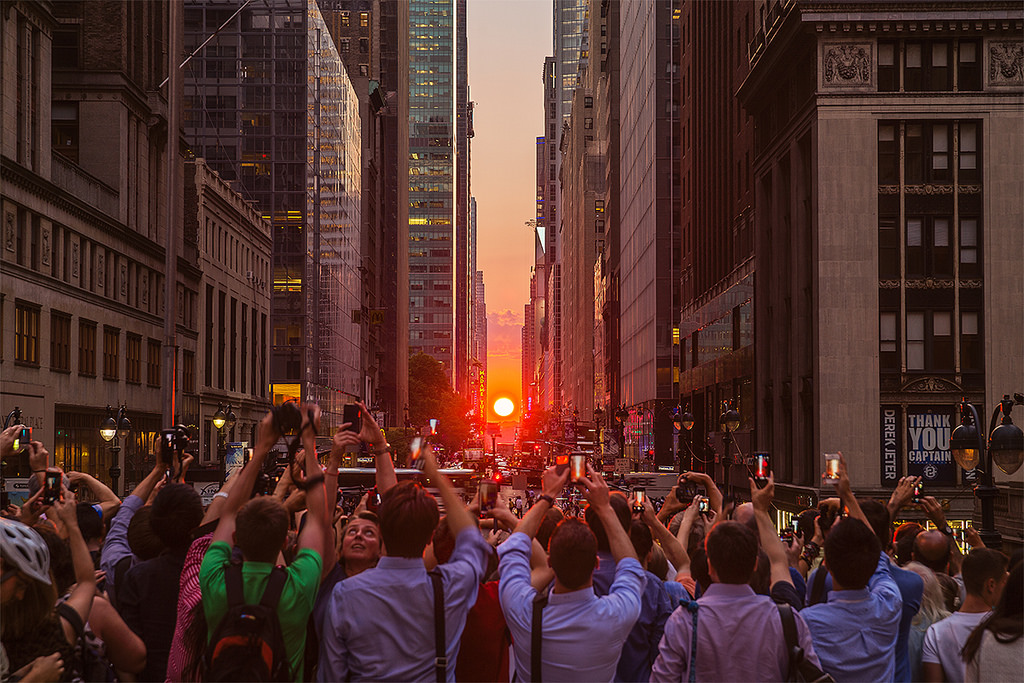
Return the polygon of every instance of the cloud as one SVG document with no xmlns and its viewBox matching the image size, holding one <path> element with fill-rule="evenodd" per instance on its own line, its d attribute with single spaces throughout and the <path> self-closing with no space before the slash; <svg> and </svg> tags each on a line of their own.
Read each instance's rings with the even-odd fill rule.
<svg viewBox="0 0 1024 683">
<path fill-rule="evenodd" d="M 505 309 L 500 311 L 488 312 L 487 317 L 489 326 L 507 327 L 512 326 L 522 327 L 523 323 L 523 314 L 522 310 L 517 312 L 510 309 Z"/>
</svg>

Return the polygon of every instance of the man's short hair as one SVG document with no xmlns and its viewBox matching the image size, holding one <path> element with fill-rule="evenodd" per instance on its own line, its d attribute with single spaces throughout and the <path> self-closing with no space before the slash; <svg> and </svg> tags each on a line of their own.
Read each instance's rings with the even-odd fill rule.
<svg viewBox="0 0 1024 683">
<path fill-rule="evenodd" d="M 128 542 L 133 555 L 140 561 L 148 560 L 156 557 L 165 549 L 165 545 L 154 532 L 150 524 L 153 506 L 147 505 L 138 510 L 129 523 L 127 533 Z"/>
<path fill-rule="evenodd" d="M 175 549 L 187 548 L 192 540 L 191 536 L 194 529 L 199 526 L 204 514 L 201 498 L 193 487 L 182 483 L 172 483 L 165 486 L 157 495 L 153 503 L 150 524 L 153 531 L 168 548 Z"/>
<path fill-rule="evenodd" d="M 855 590 L 864 589 L 878 565 L 881 545 L 874 531 L 866 525 L 860 519 L 848 518 L 841 518 L 831 525 L 831 529 L 825 540 L 824 549 L 827 567 L 833 578 L 844 590 Z"/>
<path fill-rule="evenodd" d="M 101 540 L 104 536 L 104 526 L 102 516 L 90 503 L 82 502 L 78 502 L 76 506 L 76 516 L 78 521 L 78 525 L 84 539 L 87 543 L 93 540 Z"/>
<path fill-rule="evenodd" d="M 892 534 L 890 517 L 888 510 L 885 505 L 875 500 L 866 500 L 862 501 L 858 501 L 860 507 L 881 545 L 883 551 L 887 551 L 892 544 Z"/>
<path fill-rule="evenodd" d="M 610 546 L 606 532 L 594 506 L 588 506 L 585 511 L 586 522 L 596 538 L 599 551 L 610 552 Z M 631 521 L 631 512 L 629 504 L 625 496 L 618 492 L 613 492 L 609 497 L 610 504 L 623 529 L 628 535 Z"/>
<path fill-rule="evenodd" d="M 973 550 L 962 559 L 961 571 L 965 589 L 968 594 L 979 596 L 983 593 L 985 584 L 988 579 L 994 579 L 999 582 L 1007 570 L 1008 558 L 999 551 L 988 548 L 978 548 Z"/>
<path fill-rule="evenodd" d="M 744 524 L 733 521 L 727 521 L 716 525 L 706 537 L 705 546 L 710 568 L 714 570 L 720 582 L 726 584 L 748 584 L 756 564 L 758 551 L 758 537 Z"/>
<path fill-rule="evenodd" d="M 630 540 L 637 555 L 641 562 L 644 562 L 654 545 L 652 533 L 646 524 L 638 520 L 632 520 L 629 530 L 629 534 Z"/>
<path fill-rule="evenodd" d="M 550 509 L 546 512 L 536 535 L 537 539 L 545 550 L 547 549 L 551 534 L 560 522 L 564 519 L 564 515 L 560 509 L 556 508 L 548 508 Z"/>
<path fill-rule="evenodd" d="M 912 558 L 937 573 L 947 573 L 948 566 L 951 558 L 952 550 L 951 539 L 937 531 L 923 531 L 915 535 L 912 554 Z"/>
<path fill-rule="evenodd" d="M 549 543 L 549 559 L 550 565 L 559 581 L 569 590 L 576 590 L 583 587 L 590 580 L 597 561 L 598 544 L 595 534 L 588 525 L 576 519 L 569 518 L 562 521 L 552 533 Z"/>
<path fill-rule="evenodd" d="M 271 496 L 259 496 L 246 502 L 238 512 L 236 520 L 235 542 L 247 560 L 274 563 L 287 538 L 290 525 L 289 514 L 279 500 Z"/>
<path fill-rule="evenodd" d="M 379 510 L 381 533 L 387 555 L 394 557 L 404 557 L 408 558 L 421 557 L 426 546 L 430 541 L 440 516 L 437 503 L 433 496 L 417 483 L 412 481 L 403 481 L 393 486 L 382 495 L 382 502 Z"/>
</svg>

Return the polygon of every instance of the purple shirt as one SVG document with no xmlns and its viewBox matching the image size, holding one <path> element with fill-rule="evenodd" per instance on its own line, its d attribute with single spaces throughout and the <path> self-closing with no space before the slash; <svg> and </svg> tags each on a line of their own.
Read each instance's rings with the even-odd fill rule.
<svg viewBox="0 0 1024 683">
<path fill-rule="evenodd" d="M 789 657 L 778 607 L 768 596 L 757 595 L 747 584 L 711 584 L 698 601 L 696 680 L 745 681 L 777 681 L 787 679 Z M 658 657 L 652 669 L 650 681 L 683 681 L 689 679 L 690 650 L 692 635 L 693 614 L 683 605 L 676 609 L 666 623 Z M 794 612 L 799 642 L 808 661 L 818 665 L 808 628 L 799 613 Z"/>
</svg>

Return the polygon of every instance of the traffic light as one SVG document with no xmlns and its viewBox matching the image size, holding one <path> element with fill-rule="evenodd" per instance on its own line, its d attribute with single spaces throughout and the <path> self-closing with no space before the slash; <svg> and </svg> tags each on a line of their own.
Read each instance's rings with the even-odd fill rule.
<svg viewBox="0 0 1024 683">
<path fill-rule="evenodd" d="M 499 483 L 502 479 L 502 476 L 500 472 L 496 472 L 494 476 L 494 480 Z"/>
</svg>

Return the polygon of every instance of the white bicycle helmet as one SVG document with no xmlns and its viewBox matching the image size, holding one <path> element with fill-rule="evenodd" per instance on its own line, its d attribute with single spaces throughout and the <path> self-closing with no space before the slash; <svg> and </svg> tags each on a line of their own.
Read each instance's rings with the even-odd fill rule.
<svg viewBox="0 0 1024 683">
<path fill-rule="evenodd" d="M 41 535 L 29 527 L 19 522 L 5 518 L 0 517 L 0 553 L 5 561 L 32 578 L 47 584 L 52 583 L 49 575 L 50 563 L 49 549 Z"/>
</svg>

